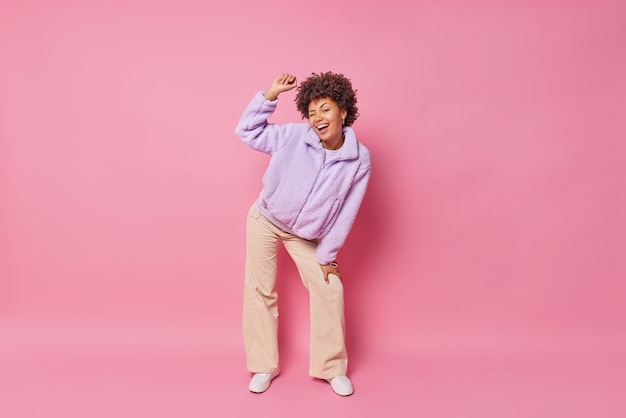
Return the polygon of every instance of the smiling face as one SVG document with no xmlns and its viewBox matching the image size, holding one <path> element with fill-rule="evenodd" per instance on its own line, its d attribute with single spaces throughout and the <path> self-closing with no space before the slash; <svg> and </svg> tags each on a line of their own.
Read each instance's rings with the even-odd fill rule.
<svg viewBox="0 0 626 418">
<path fill-rule="evenodd" d="M 321 98 L 323 99 L 313 100 L 309 103 L 308 110 L 308 119 L 311 126 L 318 135 L 325 149 L 338 149 L 343 145 L 342 120 L 347 116 L 347 110 L 339 108 L 338 104 L 330 98 Z"/>
</svg>

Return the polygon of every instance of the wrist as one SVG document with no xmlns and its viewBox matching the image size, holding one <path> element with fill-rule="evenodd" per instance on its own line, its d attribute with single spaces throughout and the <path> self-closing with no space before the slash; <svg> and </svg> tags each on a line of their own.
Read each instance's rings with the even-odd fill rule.
<svg viewBox="0 0 626 418">
<path fill-rule="evenodd" d="M 263 96 L 264 96 L 266 100 L 270 101 L 274 101 L 278 98 L 278 94 L 274 92 L 272 92 L 268 90 L 269 91 L 264 92 Z"/>
</svg>

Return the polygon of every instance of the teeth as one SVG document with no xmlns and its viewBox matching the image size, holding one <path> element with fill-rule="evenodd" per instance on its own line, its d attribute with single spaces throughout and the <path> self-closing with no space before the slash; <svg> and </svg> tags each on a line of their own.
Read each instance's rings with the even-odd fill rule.
<svg viewBox="0 0 626 418">
<path fill-rule="evenodd" d="M 327 127 L 328 125 L 326 124 L 324 125 L 320 125 L 316 128 L 319 130 L 320 130 Z"/>
</svg>

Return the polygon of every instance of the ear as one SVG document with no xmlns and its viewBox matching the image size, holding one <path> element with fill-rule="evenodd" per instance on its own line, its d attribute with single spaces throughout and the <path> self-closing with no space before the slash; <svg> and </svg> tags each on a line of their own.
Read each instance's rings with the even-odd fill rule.
<svg viewBox="0 0 626 418">
<path fill-rule="evenodd" d="M 341 119 L 345 119 L 347 116 L 347 109 L 342 109 L 341 112 Z"/>
</svg>

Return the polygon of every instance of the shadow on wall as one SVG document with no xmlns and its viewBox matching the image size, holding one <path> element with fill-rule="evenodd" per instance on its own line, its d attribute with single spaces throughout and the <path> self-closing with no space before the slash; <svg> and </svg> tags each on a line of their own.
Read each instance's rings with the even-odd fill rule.
<svg viewBox="0 0 626 418">
<path fill-rule="evenodd" d="M 356 220 L 349 237 L 339 255 L 339 263 L 345 276 L 344 280 L 346 312 L 346 326 L 347 344 L 350 360 L 350 371 L 358 370 L 362 359 L 367 358 L 368 344 L 366 336 L 368 329 L 367 323 L 363 323 L 377 307 L 372 305 L 370 294 L 376 289 L 381 289 L 380 282 L 374 275 L 373 263 L 379 260 L 384 246 L 388 246 L 391 241 L 387 234 L 386 221 L 391 215 L 387 202 L 391 201 L 387 195 L 389 188 L 385 186 L 386 171 L 390 168 L 377 163 L 376 153 L 368 146 L 372 152 L 373 167 L 369 185 Z"/>
</svg>

